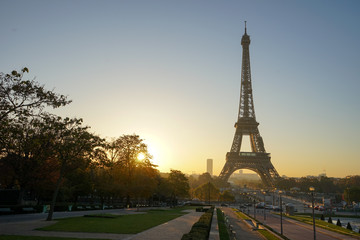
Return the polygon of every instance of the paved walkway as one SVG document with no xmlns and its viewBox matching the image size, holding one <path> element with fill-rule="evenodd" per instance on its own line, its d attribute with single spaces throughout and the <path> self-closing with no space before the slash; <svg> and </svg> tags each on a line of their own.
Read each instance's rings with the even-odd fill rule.
<svg viewBox="0 0 360 240">
<path fill-rule="evenodd" d="M 213 215 L 211 227 L 209 235 L 209 240 L 218 240 L 220 239 L 219 232 L 217 217 L 217 210 L 215 207 L 214 212 L 214 214 Z"/>
<path fill-rule="evenodd" d="M 150 240 L 155 239 L 172 240 L 181 239 L 182 235 L 189 232 L 192 226 L 199 218 L 203 213 L 192 210 L 187 214 L 182 216 L 160 225 L 137 234 L 121 234 L 99 233 L 68 232 L 43 231 L 35 230 L 35 229 L 50 225 L 54 223 L 54 221 L 50 222 L 42 220 L 37 220 L 18 222 L 14 222 L 2 223 L 0 226 L 0 235 L 11 235 L 34 236 L 50 236 L 63 237 L 86 238 L 100 239 L 123 240 Z"/>
</svg>

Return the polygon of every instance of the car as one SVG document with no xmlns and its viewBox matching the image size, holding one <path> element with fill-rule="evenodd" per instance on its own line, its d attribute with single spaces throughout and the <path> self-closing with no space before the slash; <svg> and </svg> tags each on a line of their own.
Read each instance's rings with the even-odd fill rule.
<svg viewBox="0 0 360 240">
<path fill-rule="evenodd" d="M 280 212 L 280 210 L 281 210 L 279 206 L 273 206 L 273 209 L 272 210 L 276 212 Z"/>
<path fill-rule="evenodd" d="M 263 209 L 265 207 L 265 203 L 263 202 L 259 202 L 261 203 L 256 204 L 256 208 Z"/>
</svg>

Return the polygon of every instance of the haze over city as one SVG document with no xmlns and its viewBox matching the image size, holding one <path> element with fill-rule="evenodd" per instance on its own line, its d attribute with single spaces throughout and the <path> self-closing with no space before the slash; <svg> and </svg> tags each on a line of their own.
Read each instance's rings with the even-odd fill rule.
<svg viewBox="0 0 360 240">
<path fill-rule="evenodd" d="M 358 148 L 360 140 L 359 83 L 360 69 L 360 30 L 358 26 L 360 5 L 358 1 L 225 1 L 14 1 L 0 1 L 0 28 L 2 35 L 0 42 L 0 71 L 6 73 L 26 67 L 31 71 L 24 78 L 34 79 L 59 93 L 69 96 L 73 101 L 70 105 L 55 111 L 62 116 L 81 117 L 91 129 L 102 137 L 115 138 L 125 134 L 137 134 L 144 139 L 160 171 L 165 172 L 175 169 L 188 173 L 202 173 L 206 171 L 206 158 L 214 158 L 214 174 L 218 175 L 225 163 L 225 155 L 230 149 L 235 131 L 240 93 L 241 49 L 240 39 L 244 32 L 244 21 L 247 20 L 247 32 L 251 37 L 250 54 L 255 113 L 267 152 L 271 153 L 271 161 L 279 174 L 295 177 L 325 173 L 333 178 L 359 174 L 360 165 Z"/>
</svg>

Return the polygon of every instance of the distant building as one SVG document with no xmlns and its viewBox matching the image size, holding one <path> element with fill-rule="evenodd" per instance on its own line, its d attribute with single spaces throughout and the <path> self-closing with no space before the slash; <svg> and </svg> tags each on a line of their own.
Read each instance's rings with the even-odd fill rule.
<svg viewBox="0 0 360 240">
<path fill-rule="evenodd" d="M 243 170 L 239 170 L 239 172 L 235 172 L 230 176 L 229 181 L 229 182 L 233 182 L 237 179 L 238 180 L 242 179 L 249 180 L 260 180 L 260 178 L 258 174 L 254 173 L 244 173 Z"/>
<path fill-rule="evenodd" d="M 213 173 L 213 159 L 207 159 L 207 171 L 212 177 Z"/>
</svg>

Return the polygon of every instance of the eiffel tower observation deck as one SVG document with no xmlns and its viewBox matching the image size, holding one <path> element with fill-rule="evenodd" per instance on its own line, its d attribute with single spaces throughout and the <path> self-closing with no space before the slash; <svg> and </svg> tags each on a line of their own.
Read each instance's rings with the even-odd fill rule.
<svg viewBox="0 0 360 240">
<path fill-rule="evenodd" d="M 241 43 L 243 50 L 242 57 L 241 80 L 240 102 L 237 122 L 235 124 L 236 129 L 232 145 L 230 151 L 226 155 L 226 162 L 219 176 L 226 183 L 233 172 L 239 169 L 248 169 L 257 173 L 261 178 L 264 184 L 268 187 L 274 187 L 275 183 L 275 179 L 279 177 L 279 175 L 270 161 L 271 157 L 269 153 L 266 152 L 263 141 L 258 129 L 259 124 L 256 120 L 253 98 L 251 78 L 249 44 L 250 46 L 250 37 L 247 33 L 246 22 L 245 20 L 245 32 L 242 38 Z M 242 139 L 244 135 L 248 135 L 250 140 L 251 152 L 242 152 L 241 149 Z"/>
</svg>

